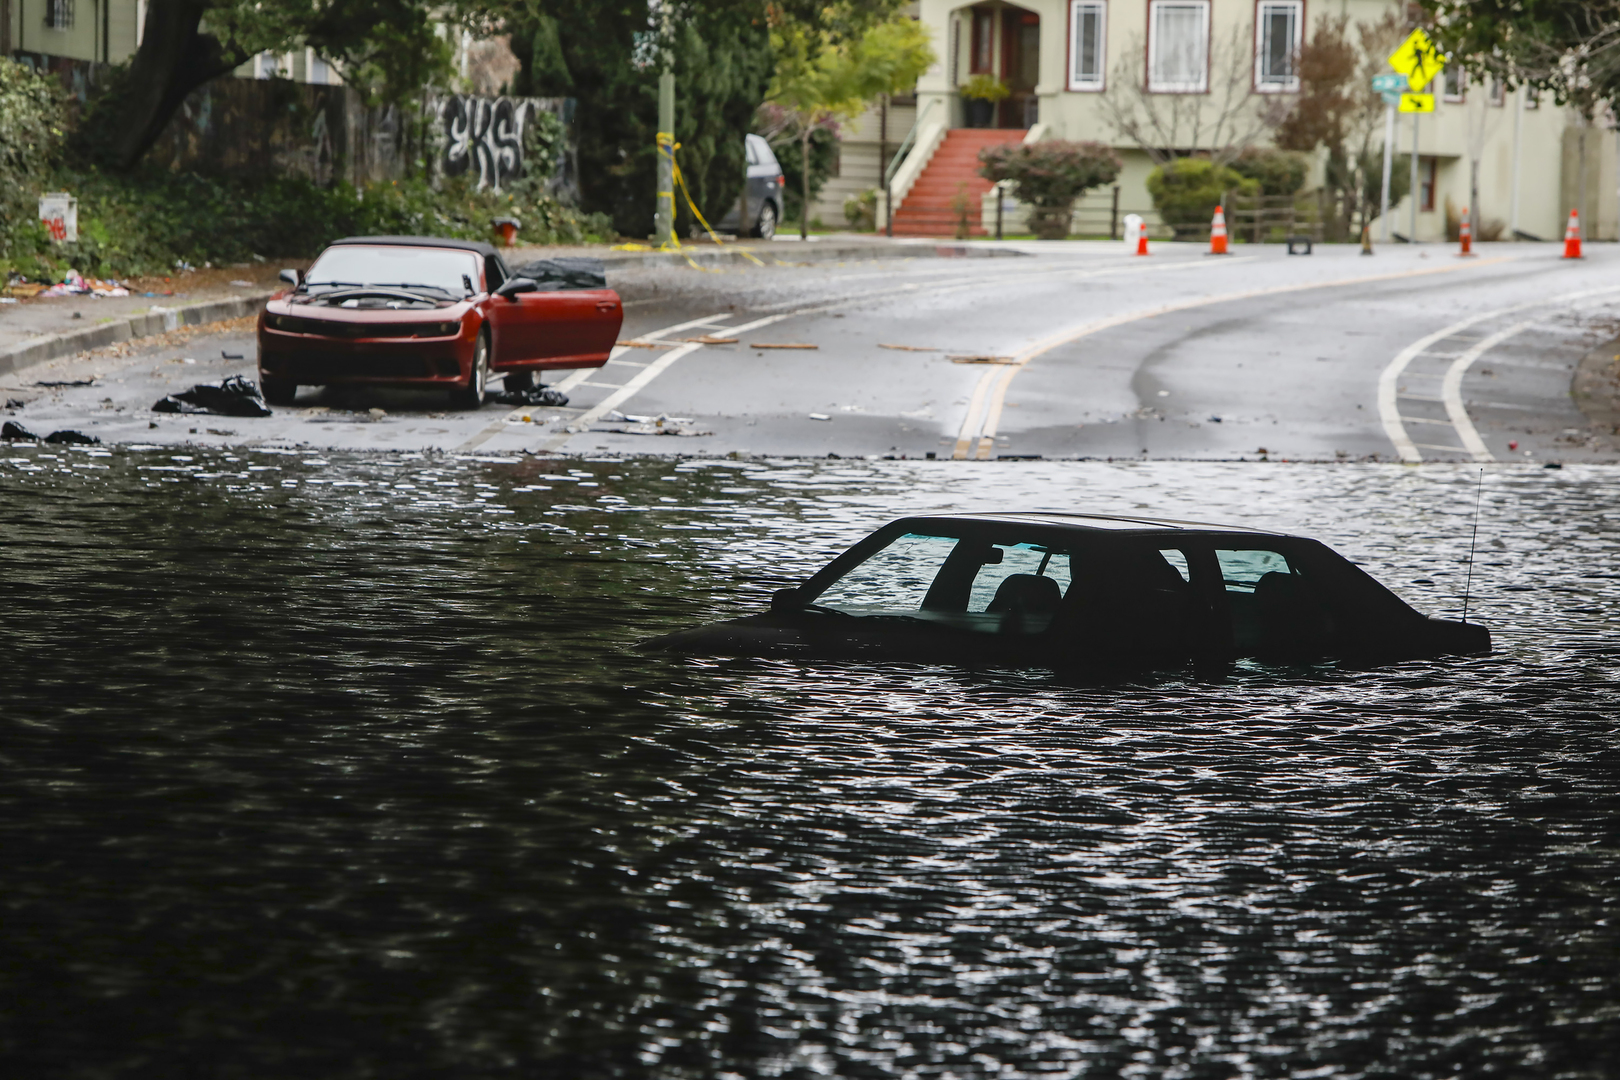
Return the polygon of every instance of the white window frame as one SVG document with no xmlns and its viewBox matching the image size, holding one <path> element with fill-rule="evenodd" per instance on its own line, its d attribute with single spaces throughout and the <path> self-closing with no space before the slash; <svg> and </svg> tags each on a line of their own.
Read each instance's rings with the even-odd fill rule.
<svg viewBox="0 0 1620 1080">
<path fill-rule="evenodd" d="M 1303 43 L 1304 17 L 1304 0 L 1258 0 L 1255 9 L 1254 89 L 1261 93 L 1293 93 L 1299 91 L 1298 56 Z M 1266 45 L 1266 33 L 1269 23 L 1268 13 L 1281 9 L 1292 10 L 1292 39 L 1289 44 L 1289 75 L 1282 78 L 1267 74 L 1265 67 L 1269 55 Z"/>
<path fill-rule="evenodd" d="M 1457 89 L 1454 94 L 1449 87 L 1451 68 L 1443 68 L 1438 76 L 1442 101 L 1449 103 L 1462 103 L 1466 101 L 1469 86 L 1468 70 L 1459 67 L 1455 69 L 1457 80 Z"/>
<path fill-rule="evenodd" d="M 1072 91 L 1095 92 L 1104 90 L 1106 78 L 1106 57 L 1107 9 L 1106 0 L 1070 0 L 1069 11 L 1069 72 L 1068 89 Z M 1080 70 L 1080 21 L 1082 12 L 1096 14 L 1096 69 L 1093 76 L 1087 77 Z"/>
<path fill-rule="evenodd" d="M 1148 18 L 1147 80 L 1149 93 L 1207 93 L 1209 80 L 1211 5 L 1209 0 L 1150 0 Z M 1194 82 L 1160 82 L 1155 77 L 1159 56 L 1158 14 L 1166 8 L 1197 8 L 1201 14 L 1202 56 L 1203 64 Z"/>
</svg>

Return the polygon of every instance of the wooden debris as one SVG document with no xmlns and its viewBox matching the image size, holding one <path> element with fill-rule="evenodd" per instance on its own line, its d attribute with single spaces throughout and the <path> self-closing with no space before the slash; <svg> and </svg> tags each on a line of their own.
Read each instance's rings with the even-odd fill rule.
<svg viewBox="0 0 1620 1080">
<path fill-rule="evenodd" d="M 819 345 L 807 343 L 757 343 L 750 343 L 750 347 L 757 349 L 819 349 Z"/>
<path fill-rule="evenodd" d="M 651 349 L 664 348 L 669 346 L 659 343 L 635 340 L 619 340 L 615 342 L 616 346 Z"/>
<path fill-rule="evenodd" d="M 879 347 L 894 350 L 923 352 L 944 351 L 939 347 L 928 347 L 899 344 L 879 343 Z"/>
<path fill-rule="evenodd" d="M 711 335 L 705 335 L 698 337 L 689 337 L 681 339 L 686 342 L 710 345 L 735 344 L 739 342 L 739 339 L 734 337 L 731 338 L 719 337 Z"/>
<path fill-rule="evenodd" d="M 1016 363 L 1015 358 L 1010 356 L 984 355 L 952 355 L 947 358 L 953 363 L 966 364 L 1011 364 Z"/>
</svg>

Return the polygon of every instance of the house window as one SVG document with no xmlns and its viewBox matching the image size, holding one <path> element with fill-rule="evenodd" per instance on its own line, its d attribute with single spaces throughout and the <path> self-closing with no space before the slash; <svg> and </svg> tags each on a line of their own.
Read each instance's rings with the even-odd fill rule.
<svg viewBox="0 0 1620 1080">
<path fill-rule="evenodd" d="M 1442 84 L 1443 100 L 1447 102 L 1464 102 L 1467 86 L 1467 72 L 1459 67 L 1448 66 L 1444 71 L 1442 78 Z"/>
<path fill-rule="evenodd" d="M 1104 89 L 1104 39 L 1106 23 L 1106 4 L 1095 0 L 1070 0 L 1070 69 L 1069 90 L 1094 91 Z"/>
<path fill-rule="evenodd" d="M 1419 207 L 1420 211 L 1429 212 L 1435 209 L 1436 182 L 1437 172 L 1437 158 L 1430 157 L 1425 159 L 1420 158 L 1420 200 Z"/>
<path fill-rule="evenodd" d="M 1282 2 L 1263 2 L 1258 5 L 1256 23 L 1256 69 L 1255 82 L 1257 90 L 1275 92 L 1296 92 L 1299 88 L 1297 60 L 1301 45 L 1303 0 L 1282 0 Z"/>
<path fill-rule="evenodd" d="M 987 73 L 993 71 L 994 15 L 993 11 L 974 8 L 972 14 L 972 34 L 971 41 L 970 74 Z"/>
<path fill-rule="evenodd" d="M 1150 0 L 1148 53 L 1149 79 L 1148 89 L 1152 92 L 1203 92 L 1207 90 L 1208 74 L 1209 0 Z"/>
<path fill-rule="evenodd" d="M 45 28 L 55 30 L 67 30 L 72 28 L 74 24 L 74 7 L 73 0 L 46 0 L 43 24 Z"/>
<path fill-rule="evenodd" d="M 1535 109 L 1539 107 L 1540 95 L 1539 89 L 1528 85 L 1524 89 L 1524 109 Z"/>
<path fill-rule="evenodd" d="M 1488 99 L 1491 105 L 1501 107 L 1505 101 L 1505 87 L 1503 79 L 1499 76 L 1490 76 Z"/>
</svg>

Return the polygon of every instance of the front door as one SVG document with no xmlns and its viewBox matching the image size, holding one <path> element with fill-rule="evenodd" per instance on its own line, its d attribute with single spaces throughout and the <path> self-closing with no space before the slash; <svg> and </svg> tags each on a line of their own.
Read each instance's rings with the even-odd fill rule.
<svg viewBox="0 0 1620 1080">
<path fill-rule="evenodd" d="M 1014 6 L 1002 9 L 1002 79 L 1011 93 L 999 105 L 998 126 L 1005 129 L 1029 128 L 1037 121 L 1035 89 L 1039 79 L 1040 15 Z"/>
<path fill-rule="evenodd" d="M 512 298 L 493 297 L 487 314 L 493 329 L 494 353 L 492 365 L 495 370 L 590 368 L 603 366 L 616 341 L 623 321 L 623 306 L 617 293 L 609 288 L 521 293 Z"/>
</svg>

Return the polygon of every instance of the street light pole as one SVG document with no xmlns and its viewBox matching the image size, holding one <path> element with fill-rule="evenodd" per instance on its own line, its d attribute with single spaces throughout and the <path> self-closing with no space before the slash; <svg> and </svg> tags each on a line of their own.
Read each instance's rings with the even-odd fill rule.
<svg viewBox="0 0 1620 1080">
<path fill-rule="evenodd" d="M 657 185 L 655 217 L 655 242 L 660 247 L 669 246 L 673 237 L 675 212 L 674 191 L 674 74 L 667 66 L 660 75 L 658 85 L 657 176 Z"/>
<path fill-rule="evenodd" d="M 1381 210 L 1380 214 L 1382 241 L 1387 244 L 1390 239 L 1391 225 L 1389 216 L 1395 119 L 1395 106 L 1389 103 L 1386 107 L 1386 118 L 1383 153 L 1381 200 Z"/>
</svg>

